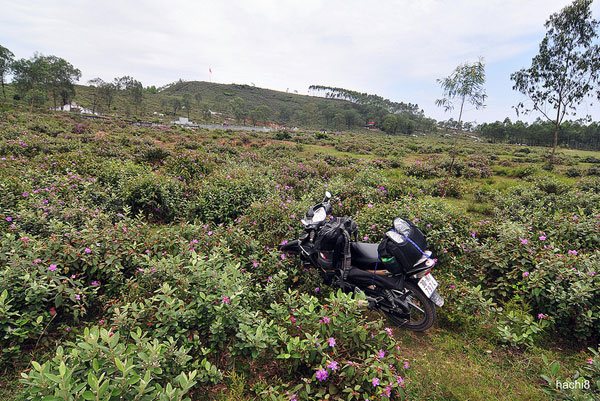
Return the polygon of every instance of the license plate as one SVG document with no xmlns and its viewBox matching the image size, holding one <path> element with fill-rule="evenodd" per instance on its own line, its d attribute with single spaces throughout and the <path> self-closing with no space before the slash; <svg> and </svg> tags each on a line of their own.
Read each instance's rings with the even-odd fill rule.
<svg viewBox="0 0 600 401">
<path fill-rule="evenodd" d="M 433 276 L 434 275 L 428 274 L 420 279 L 418 283 L 418 285 L 423 292 L 426 296 L 429 299 L 438 286 L 438 283 Z"/>
</svg>

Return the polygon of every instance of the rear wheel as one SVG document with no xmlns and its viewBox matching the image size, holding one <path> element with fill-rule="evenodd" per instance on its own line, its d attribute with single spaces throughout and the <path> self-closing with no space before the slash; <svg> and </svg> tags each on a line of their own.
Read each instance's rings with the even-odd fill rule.
<svg viewBox="0 0 600 401">
<path fill-rule="evenodd" d="M 424 295 L 417 285 L 410 282 L 405 282 L 405 288 L 408 293 L 406 297 L 406 300 L 410 308 L 410 319 L 404 318 L 400 313 L 396 314 L 393 312 L 386 312 L 388 319 L 394 324 L 412 331 L 424 331 L 430 328 L 435 321 L 436 317 L 435 305 Z"/>
</svg>

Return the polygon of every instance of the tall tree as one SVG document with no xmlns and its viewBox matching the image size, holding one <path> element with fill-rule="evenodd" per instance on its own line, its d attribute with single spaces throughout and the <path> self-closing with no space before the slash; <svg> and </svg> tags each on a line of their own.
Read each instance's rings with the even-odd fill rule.
<svg viewBox="0 0 600 401">
<path fill-rule="evenodd" d="M 513 89 L 522 93 L 530 99 L 531 104 L 519 103 L 516 108 L 517 112 L 522 111 L 526 113 L 537 111 L 554 124 L 554 139 L 550 162 L 554 162 L 554 156 L 558 142 L 559 128 L 565 116 L 571 112 L 575 111 L 577 106 L 596 89 L 596 96 L 600 100 L 600 47 L 597 42 L 598 36 L 597 30 L 599 21 L 592 19 L 590 7 L 593 0 L 577 0 L 549 17 L 545 24 L 547 32 L 539 47 L 539 54 L 534 57 L 530 68 L 517 71 L 510 76 L 514 83 Z"/>
<path fill-rule="evenodd" d="M 74 84 L 81 78 L 81 71 L 62 58 L 54 56 L 44 56 L 44 62 L 48 64 L 47 71 L 48 74 L 46 80 L 50 94 L 51 94 L 54 102 L 54 108 L 57 109 L 57 100 L 61 100 L 61 106 L 69 103 L 75 94 L 75 89 Z"/>
<path fill-rule="evenodd" d="M 100 99 L 101 98 L 100 91 L 101 86 L 105 84 L 105 83 L 101 78 L 97 77 L 88 81 L 88 84 L 94 88 L 93 96 L 93 100 L 92 113 L 95 113 Z"/>
<path fill-rule="evenodd" d="M 462 118 L 465 102 L 469 103 L 477 109 L 485 107 L 485 100 L 487 96 L 484 89 L 485 77 L 485 65 L 481 56 L 478 61 L 472 64 L 467 63 L 459 64 L 450 76 L 436 80 L 441 85 L 443 92 L 443 98 L 435 100 L 436 105 L 444 108 L 446 112 L 453 110 L 455 102 L 460 103 L 460 109 L 458 121 L 458 127 L 461 127 Z M 452 147 L 452 157 L 451 162 L 447 176 L 443 184 L 443 191 L 442 196 L 445 197 L 447 183 L 452 171 L 456 157 L 456 152 L 457 136 Z"/>
<path fill-rule="evenodd" d="M 9 73 L 11 69 L 11 65 L 14 59 L 14 54 L 8 49 L 0 45 L 0 79 L 2 87 L 3 96 L 6 100 L 5 85 L 5 76 Z"/>
<path fill-rule="evenodd" d="M 99 95 L 106 103 L 107 108 L 107 112 L 110 112 L 112 103 L 114 98 L 114 96 L 117 90 L 115 83 L 107 82 L 100 82 L 99 91 Z"/>
<path fill-rule="evenodd" d="M 36 103 L 42 103 L 46 96 L 48 87 L 49 65 L 42 54 L 37 53 L 29 59 L 20 59 L 13 62 L 12 65 L 13 81 L 18 92 L 23 98 L 27 98 L 30 104 L 31 111 Z"/>
<path fill-rule="evenodd" d="M 186 110 L 188 121 L 190 117 L 190 112 L 193 106 L 192 98 L 191 94 L 187 93 L 184 93 L 182 102 L 183 106 Z"/>
</svg>

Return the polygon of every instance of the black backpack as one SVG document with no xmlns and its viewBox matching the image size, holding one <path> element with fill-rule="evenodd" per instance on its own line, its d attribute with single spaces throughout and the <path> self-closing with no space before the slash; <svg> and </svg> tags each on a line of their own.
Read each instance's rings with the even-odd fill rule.
<svg viewBox="0 0 600 401">
<path fill-rule="evenodd" d="M 350 258 L 349 243 L 353 236 L 356 241 L 357 239 L 358 231 L 356 223 L 351 218 L 335 217 L 322 226 L 318 232 L 315 241 L 315 247 L 318 252 L 318 260 L 319 266 L 326 270 L 338 268 L 342 268 L 347 257 L 346 265 L 350 266 Z"/>
<path fill-rule="evenodd" d="M 379 245 L 378 250 L 379 256 L 387 270 L 395 274 L 405 273 L 411 270 L 416 262 L 425 254 L 423 253 L 427 248 L 427 243 L 424 235 L 420 229 L 408 221 L 404 220 L 404 226 L 406 229 L 399 233 L 392 227 L 392 236 L 388 233 Z"/>
</svg>

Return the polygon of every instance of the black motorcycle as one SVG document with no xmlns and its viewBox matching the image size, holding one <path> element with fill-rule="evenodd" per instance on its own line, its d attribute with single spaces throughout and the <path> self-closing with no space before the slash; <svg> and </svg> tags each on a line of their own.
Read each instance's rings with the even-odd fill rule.
<svg viewBox="0 0 600 401">
<path fill-rule="evenodd" d="M 349 219 L 338 218 L 327 219 L 332 210 L 330 193 L 326 192 L 325 199 L 308 210 L 302 222 L 304 226 L 304 231 L 300 238 L 286 243 L 279 248 L 285 253 L 299 255 L 305 267 L 315 267 L 326 284 L 341 288 L 346 292 L 363 293 L 368 301 L 370 309 L 382 311 L 388 318 L 394 324 L 413 331 L 425 331 L 434 324 L 436 317 L 435 306 L 441 307 L 445 301 L 436 291 L 438 283 L 430 272 L 436 263 L 430 250 L 422 250 L 408 235 L 416 228 L 405 220 L 398 218 L 393 221 L 393 229 L 386 233 L 386 240 L 392 244 L 410 243 L 420 251 L 420 259 L 412 260 L 408 266 L 404 257 L 404 269 L 386 269 L 390 265 L 389 261 L 382 257 L 380 244 L 375 244 L 358 242 L 354 223 Z M 335 246 L 323 250 L 323 240 L 333 231 L 333 227 L 346 227 L 342 232 L 346 237 L 337 240 Z M 330 223 L 338 219 L 340 224 L 334 225 Z M 354 229 L 354 239 L 348 238 Z"/>
</svg>

